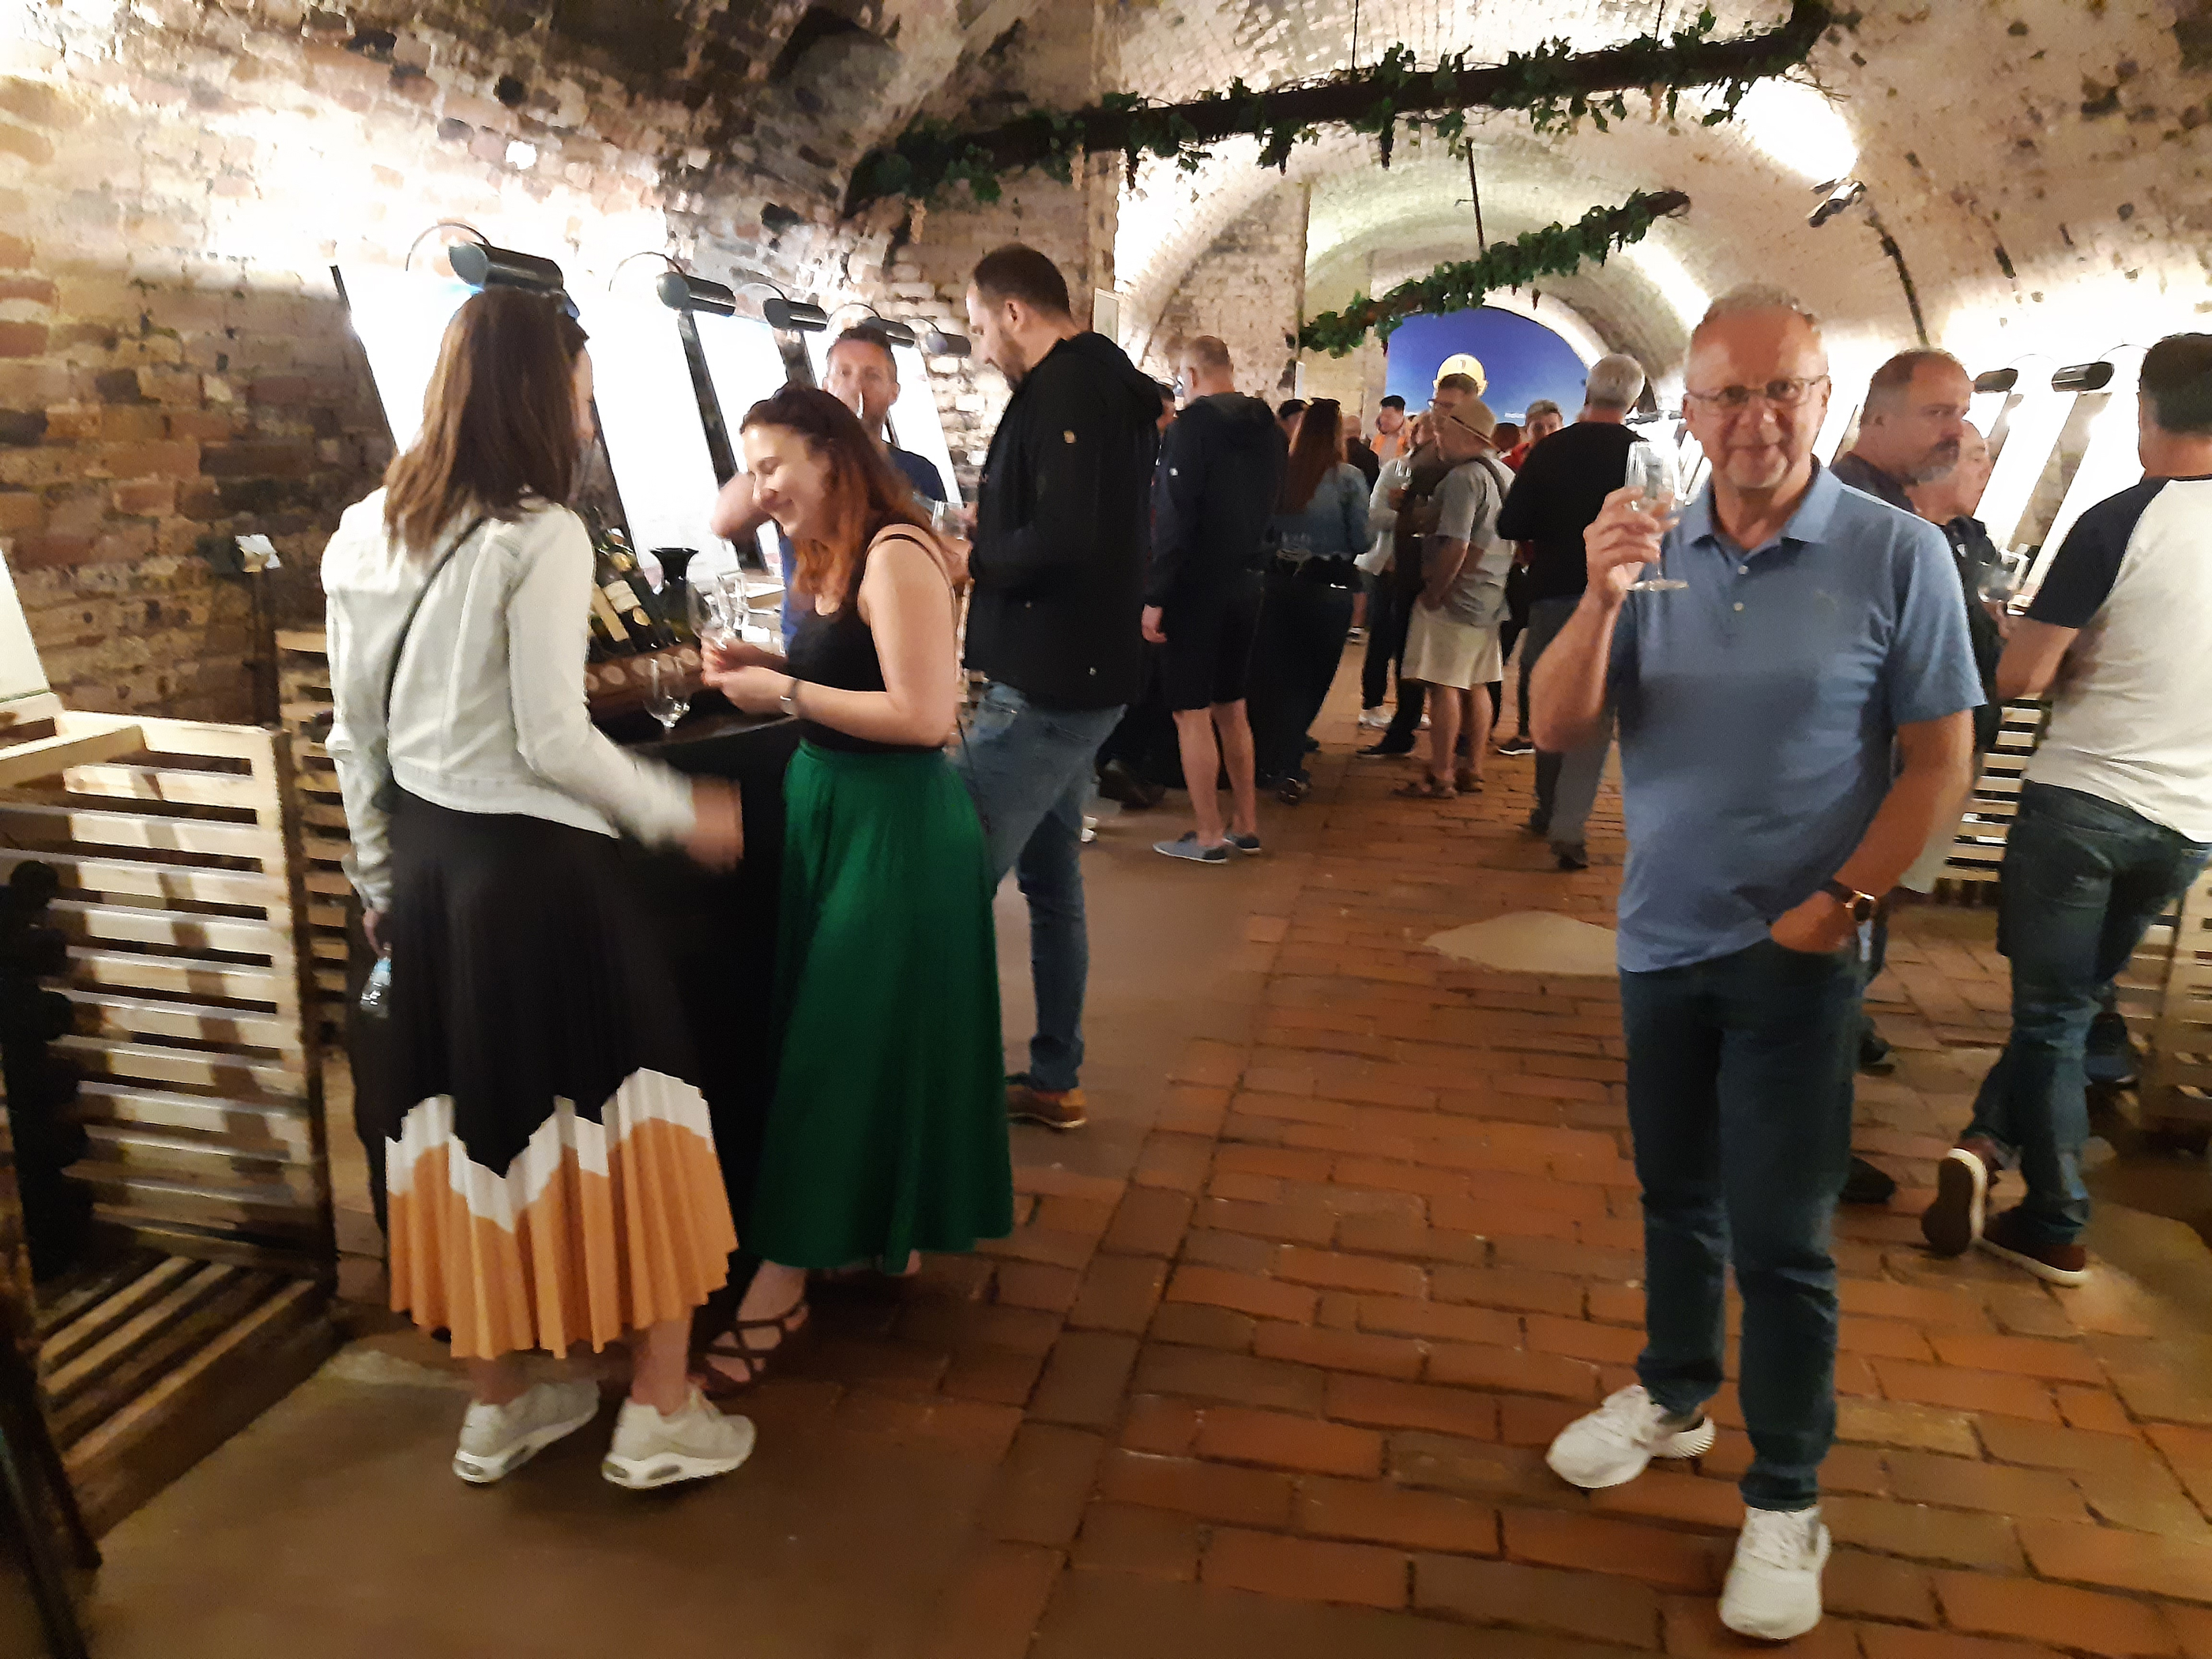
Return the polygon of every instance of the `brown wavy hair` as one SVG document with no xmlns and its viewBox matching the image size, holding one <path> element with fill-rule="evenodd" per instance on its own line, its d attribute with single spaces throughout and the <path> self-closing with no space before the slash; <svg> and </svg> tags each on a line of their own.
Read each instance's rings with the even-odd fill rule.
<svg viewBox="0 0 2212 1659">
<path fill-rule="evenodd" d="M 1284 512 L 1302 512 L 1310 505 L 1321 481 L 1343 459 L 1344 444 L 1340 404 L 1337 400 L 1323 398 L 1308 404 L 1300 413 L 1297 438 L 1290 452 L 1277 510 Z"/>
<path fill-rule="evenodd" d="M 793 433 L 828 466 L 829 478 L 824 503 L 829 529 L 821 538 L 793 538 L 796 570 L 791 583 L 793 592 L 811 596 L 834 596 L 841 605 L 848 602 L 858 580 L 865 550 L 881 530 L 894 523 L 915 526 L 934 546 L 927 515 L 918 507 L 913 490 L 851 410 L 836 398 L 817 388 L 787 386 L 750 408 L 739 432 L 766 425 Z"/>
<path fill-rule="evenodd" d="M 467 510 L 512 521 L 531 501 L 565 504 L 573 491 L 580 465 L 574 373 L 587 337 L 582 327 L 549 296 L 495 287 L 471 295 L 447 325 L 424 400 L 422 428 L 412 447 L 392 461 L 385 474 L 386 531 L 411 555 L 428 554 L 441 531 Z"/>
</svg>

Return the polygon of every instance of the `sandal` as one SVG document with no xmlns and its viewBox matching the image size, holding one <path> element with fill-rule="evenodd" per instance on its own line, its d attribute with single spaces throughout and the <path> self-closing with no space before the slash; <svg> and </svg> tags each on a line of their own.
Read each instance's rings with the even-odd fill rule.
<svg viewBox="0 0 2212 1659">
<path fill-rule="evenodd" d="M 694 1380 L 708 1401 L 726 1400 L 751 1390 L 768 1375 L 774 1364 L 787 1362 L 812 1328 L 807 1299 L 803 1294 L 782 1315 L 765 1319 L 736 1319 L 701 1351 L 701 1364 Z M 759 1346 L 745 1340 L 749 1331 L 773 1329 L 779 1334 L 775 1342 Z M 715 1361 L 744 1365 L 744 1376 L 737 1377 Z"/>
<path fill-rule="evenodd" d="M 1484 787 L 1482 780 L 1469 771 L 1462 769 L 1456 774 L 1455 787 L 1458 793 L 1463 794 L 1480 793 Z"/>
<path fill-rule="evenodd" d="M 1394 798 L 1436 801 L 1449 801 L 1456 799 L 1457 792 L 1453 786 L 1429 773 L 1418 781 L 1410 781 L 1397 787 L 1392 792 Z"/>
</svg>

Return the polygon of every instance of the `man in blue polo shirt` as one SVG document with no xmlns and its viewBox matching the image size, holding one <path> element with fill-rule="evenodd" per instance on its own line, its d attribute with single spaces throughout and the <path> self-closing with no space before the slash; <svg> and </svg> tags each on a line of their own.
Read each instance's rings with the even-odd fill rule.
<svg viewBox="0 0 2212 1659">
<path fill-rule="evenodd" d="M 1692 336 L 1684 383 L 1689 426 L 1713 465 L 1711 485 L 1669 531 L 1627 490 L 1616 491 L 1587 534 L 1589 588 L 1533 676 L 1533 733 L 1540 750 L 1569 752 L 1597 732 L 1608 701 L 1617 712 L 1630 854 L 1620 904 L 1620 959 L 1631 1126 L 1645 1218 L 1647 1337 L 1636 1383 L 1559 1435 L 1547 1461 L 1573 1485 L 1598 1489 L 1633 1480 L 1653 1458 L 1699 1455 L 1716 1437 L 1702 1408 L 1723 1382 L 1725 1276 L 1732 1265 L 1743 1302 L 1739 1395 L 1755 1455 L 1741 1484 L 1747 1514 L 1721 1601 L 1722 1622 L 1741 1635 L 1785 1640 L 1816 1625 L 1829 1538 L 1818 1516 L 1818 1470 L 1833 1438 L 1837 1309 L 1829 1223 L 1849 1166 L 1852 1069 L 1862 981 L 1860 929 L 1966 789 L 1972 708 L 1982 702 L 1949 552 L 1936 529 L 1844 488 L 1812 456 L 1828 402 L 1827 361 L 1815 320 L 1779 290 L 1755 287 L 1717 301 Z M 1631 591 L 1638 580 L 1662 574 L 1680 586 Z"/>
</svg>

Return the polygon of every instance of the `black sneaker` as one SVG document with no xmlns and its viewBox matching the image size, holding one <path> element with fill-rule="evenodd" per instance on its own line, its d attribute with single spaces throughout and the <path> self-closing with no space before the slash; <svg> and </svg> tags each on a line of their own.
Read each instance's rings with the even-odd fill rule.
<svg viewBox="0 0 2212 1659">
<path fill-rule="evenodd" d="M 1540 811 L 1533 811 L 1523 824 L 1523 833 L 1534 838 L 1543 838 L 1548 836 L 1549 816 Z"/>
<path fill-rule="evenodd" d="M 1849 1173 L 1841 1192 L 1841 1201 L 1847 1204 L 1879 1206 L 1887 1205 L 1896 1192 L 1897 1183 L 1888 1174 L 1863 1158 L 1853 1154 Z"/>
<path fill-rule="evenodd" d="M 1864 1028 L 1859 1042 L 1856 1066 L 1859 1072 L 1875 1076 L 1886 1076 L 1895 1073 L 1896 1064 L 1892 1046 L 1870 1024 Z"/>
<path fill-rule="evenodd" d="M 1226 835 L 1226 844 L 1239 854 L 1249 855 L 1260 855 L 1263 850 L 1262 839 L 1256 834 L 1243 835 L 1232 830 Z"/>
<path fill-rule="evenodd" d="M 1524 734 L 1517 734 L 1495 744 L 1495 753 L 1504 756 L 1519 756 L 1534 752 L 1534 746 L 1530 739 Z"/>
<path fill-rule="evenodd" d="M 1553 843 L 1552 849 L 1559 869 L 1563 872 L 1577 872 L 1587 870 L 1589 866 L 1589 861 L 1585 847 L 1579 844 Z"/>
<path fill-rule="evenodd" d="M 1354 752 L 1358 757 L 1366 758 L 1389 757 L 1402 757 L 1412 754 L 1414 745 L 1409 741 L 1401 744 L 1392 743 L 1386 739 L 1370 745 L 1358 749 Z"/>
</svg>

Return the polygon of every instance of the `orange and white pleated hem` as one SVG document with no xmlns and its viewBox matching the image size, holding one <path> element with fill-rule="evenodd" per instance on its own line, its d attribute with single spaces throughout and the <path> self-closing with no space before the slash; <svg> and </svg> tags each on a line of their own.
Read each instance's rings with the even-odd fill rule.
<svg viewBox="0 0 2212 1659">
<path fill-rule="evenodd" d="M 627 1332 L 689 1316 L 727 1279 L 727 1259 L 737 1240 L 703 1097 L 688 1082 L 642 1069 L 621 1083 L 594 1122 L 562 1098 L 503 1174 L 472 1161 L 454 1133 L 453 1098 L 434 1096 L 411 1108 L 386 1147 L 392 1307 L 425 1329 L 447 1328 L 456 1358 L 491 1358 L 517 1349 L 562 1352 L 582 1341 L 599 1351 Z"/>
</svg>

